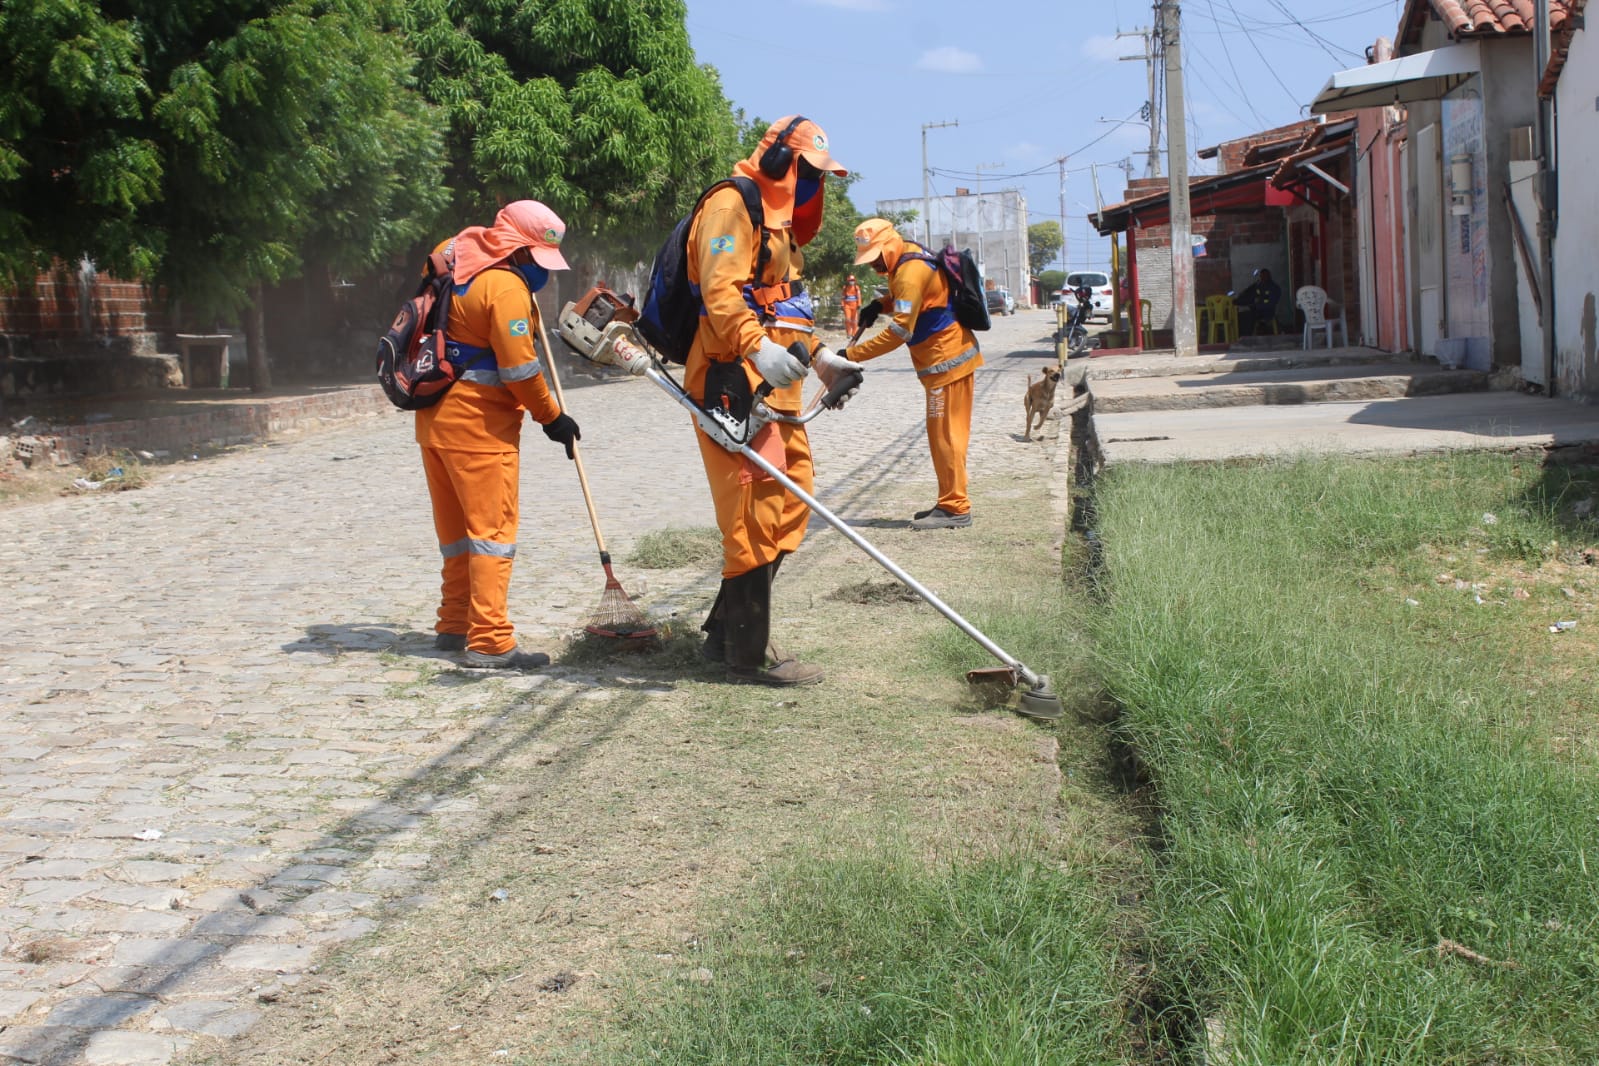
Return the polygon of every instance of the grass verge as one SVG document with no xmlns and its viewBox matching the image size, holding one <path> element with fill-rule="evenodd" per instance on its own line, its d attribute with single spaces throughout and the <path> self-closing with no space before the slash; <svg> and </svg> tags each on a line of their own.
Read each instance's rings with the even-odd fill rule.
<svg viewBox="0 0 1599 1066">
<path fill-rule="evenodd" d="M 1599 1059 L 1599 832 L 1593 810 L 1594 752 L 1569 737 L 1597 714 L 1590 671 L 1567 668 L 1583 647 L 1547 630 L 1552 615 L 1590 618 L 1597 585 L 1560 545 L 1599 541 L 1591 516 L 1594 472 L 1548 469 L 1521 457 L 1466 455 L 1401 461 L 1307 460 L 1267 464 L 1116 469 L 1101 482 L 1096 500 L 1109 600 L 1095 628 L 1100 675 L 1123 710 L 1122 727 L 1159 789 L 1164 837 L 1148 899 L 1161 995 L 1188 1011 L 1188 1035 L 1214 1061 L 1233 1063 L 1587 1063 Z"/>
<path fill-rule="evenodd" d="M 1089 879 L 1040 860 L 1037 848 L 926 865 L 901 846 L 879 844 L 847 849 L 848 857 L 801 860 L 765 879 L 750 896 L 757 902 L 697 946 L 681 978 L 665 997 L 658 988 L 623 997 L 631 1006 L 620 1020 L 629 1036 L 586 1061 L 611 1064 L 657 1061 L 681 1064 L 780 1066 L 815 1062 L 1021 1066 L 1122 1062 L 1113 958 L 1105 951 L 1110 919 Z"/>
</svg>

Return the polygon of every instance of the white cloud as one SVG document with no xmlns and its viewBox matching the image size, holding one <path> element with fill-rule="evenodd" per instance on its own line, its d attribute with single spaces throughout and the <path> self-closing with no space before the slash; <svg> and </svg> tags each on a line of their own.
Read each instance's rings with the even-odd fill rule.
<svg viewBox="0 0 1599 1066">
<path fill-rule="evenodd" d="M 1117 61 L 1127 48 L 1116 36 L 1095 35 L 1084 39 L 1080 46 L 1080 52 L 1086 58 L 1098 61 Z"/>
<path fill-rule="evenodd" d="M 982 69 L 982 61 L 977 55 L 954 46 L 945 46 L 924 52 L 917 62 L 917 69 L 939 73 L 960 74 L 976 73 Z"/>
</svg>

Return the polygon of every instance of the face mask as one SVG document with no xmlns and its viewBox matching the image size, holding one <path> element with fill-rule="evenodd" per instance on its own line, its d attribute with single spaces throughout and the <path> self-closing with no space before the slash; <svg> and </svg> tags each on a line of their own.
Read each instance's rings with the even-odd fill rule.
<svg viewBox="0 0 1599 1066">
<path fill-rule="evenodd" d="M 535 293 L 541 290 L 547 282 L 549 277 L 549 271 L 536 263 L 514 265 L 513 269 L 522 276 L 530 291 Z"/>
<path fill-rule="evenodd" d="M 822 222 L 824 197 L 822 193 L 820 172 L 813 171 L 817 177 L 799 177 L 796 182 L 795 203 L 792 233 L 798 245 L 807 245 L 818 233 Z"/>
</svg>

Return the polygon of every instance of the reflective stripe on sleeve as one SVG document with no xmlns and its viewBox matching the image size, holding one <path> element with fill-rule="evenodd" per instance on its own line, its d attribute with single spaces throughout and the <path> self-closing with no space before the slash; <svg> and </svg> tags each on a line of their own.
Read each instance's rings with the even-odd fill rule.
<svg viewBox="0 0 1599 1066">
<path fill-rule="evenodd" d="M 968 362 L 979 354 L 979 348 L 975 345 L 970 347 L 957 356 L 918 371 L 918 377 L 923 378 L 939 374 L 958 367 Z"/>
<path fill-rule="evenodd" d="M 458 380 L 471 382 L 475 384 L 494 387 L 504 387 L 500 373 L 494 370 L 468 370 L 459 375 Z"/>
<path fill-rule="evenodd" d="M 887 328 L 902 340 L 909 340 L 912 334 L 901 326 L 896 322 L 891 322 Z"/>
<path fill-rule="evenodd" d="M 499 374 L 501 381 L 508 383 L 522 381 L 541 374 L 542 370 L 540 360 L 536 358 L 527 363 L 512 367 L 500 369 Z"/>
</svg>

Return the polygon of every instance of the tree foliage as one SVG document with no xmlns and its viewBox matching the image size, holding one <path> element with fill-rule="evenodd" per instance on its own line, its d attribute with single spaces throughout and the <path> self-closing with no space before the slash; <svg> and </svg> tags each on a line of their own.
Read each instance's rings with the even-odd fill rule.
<svg viewBox="0 0 1599 1066">
<path fill-rule="evenodd" d="M 224 314 L 245 305 L 256 287 L 297 273 L 311 254 L 343 270 L 361 270 L 399 242 L 417 239 L 445 202 L 435 182 L 415 180 L 440 156 L 441 123 L 409 84 L 412 56 L 396 32 L 400 11 L 391 0 L 155 0 L 2 0 L 0 18 L 0 266 L 14 281 L 30 277 L 54 258 L 88 257 L 114 274 L 151 279 L 202 312 Z"/>
<path fill-rule="evenodd" d="M 482 221 L 505 201 L 532 196 L 551 205 L 584 240 L 573 247 L 618 260 L 651 255 L 672 223 L 689 209 L 705 185 L 726 174 L 737 153 L 735 121 L 714 69 L 696 63 L 685 26 L 686 9 L 682 0 L 406 0 L 406 35 L 419 56 L 418 81 L 424 96 L 444 109 L 450 122 L 443 174 L 453 193 L 452 214 L 457 225 Z"/>
<path fill-rule="evenodd" d="M 1029 269 L 1034 274 L 1039 274 L 1059 254 L 1065 243 L 1061 227 L 1058 221 L 1048 220 L 1032 224 L 1028 228 L 1029 254 Z"/>
</svg>

